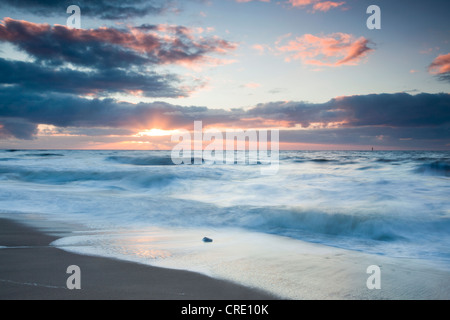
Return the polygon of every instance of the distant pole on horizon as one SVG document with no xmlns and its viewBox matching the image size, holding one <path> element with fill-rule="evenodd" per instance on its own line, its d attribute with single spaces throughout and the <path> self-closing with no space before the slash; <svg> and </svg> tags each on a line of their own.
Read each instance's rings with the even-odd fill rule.
<svg viewBox="0 0 450 320">
<path fill-rule="evenodd" d="M 372 147 L 372 151 L 374 151 L 374 147 Z"/>
</svg>

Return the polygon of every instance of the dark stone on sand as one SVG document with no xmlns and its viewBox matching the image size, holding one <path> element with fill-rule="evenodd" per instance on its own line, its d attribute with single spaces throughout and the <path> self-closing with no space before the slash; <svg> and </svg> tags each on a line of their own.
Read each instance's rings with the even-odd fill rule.
<svg viewBox="0 0 450 320">
<path fill-rule="evenodd" d="M 206 243 L 210 243 L 214 241 L 210 238 L 206 237 L 205 237 L 201 240 Z"/>
</svg>

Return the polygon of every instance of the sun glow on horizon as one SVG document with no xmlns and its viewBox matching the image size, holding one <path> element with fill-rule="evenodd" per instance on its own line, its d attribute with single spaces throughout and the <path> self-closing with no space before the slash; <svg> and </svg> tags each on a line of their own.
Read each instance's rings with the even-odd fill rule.
<svg viewBox="0 0 450 320">
<path fill-rule="evenodd" d="M 133 136 L 138 137 L 156 137 L 169 136 L 180 133 L 180 130 L 177 129 L 173 130 L 167 130 L 159 129 L 153 128 L 155 129 L 151 129 L 138 132 L 136 135 Z"/>
</svg>

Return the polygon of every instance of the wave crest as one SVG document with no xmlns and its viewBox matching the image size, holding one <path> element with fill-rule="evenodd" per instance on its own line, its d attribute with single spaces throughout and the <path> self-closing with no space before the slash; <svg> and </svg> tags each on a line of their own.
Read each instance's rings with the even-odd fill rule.
<svg viewBox="0 0 450 320">
<path fill-rule="evenodd" d="M 437 161 L 436 162 L 424 164 L 420 165 L 416 170 L 416 172 L 424 174 L 432 175 L 436 175 L 449 177 L 450 175 L 450 163 L 447 162 Z"/>
</svg>

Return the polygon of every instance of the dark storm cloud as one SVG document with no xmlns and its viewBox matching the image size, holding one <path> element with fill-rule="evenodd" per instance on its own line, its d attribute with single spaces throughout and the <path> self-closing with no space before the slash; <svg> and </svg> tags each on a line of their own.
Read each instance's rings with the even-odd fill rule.
<svg viewBox="0 0 450 320">
<path fill-rule="evenodd" d="M 446 72 L 448 73 L 444 73 L 437 76 L 437 78 L 441 81 L 449 82 L 450 84 L 450 72 Z"/>
<path fill-rule="evenodd" d="M 53 125 L 59 127 L 68 127 L 91 128 L 102 127 L 144 129 L 155 127 L 165 129 L 185 127 L 190 128 L 195 120 L 203 120 L 205 124 L 226 123 L 239 122 L 237 112 L 232 113 L 227 111 L 210 109 L 203 107 L 183 107 L 161 102 L 133 104 L 118 101 L 111 99 L 95 99 L 91 100 L 70 95 L 58 94 L 50 94 L 26 93 L 15 87 L 2 87 L 0 91 L 0 119 L 19 119 L 28 123 Z M 23 139 L 22 135 L 13 135 L 18 138 Z"/>
<path fill-rule="evenodd" d="M 122 68 L 139 67 L 148 65 L 200 63 L 208 59 L 207 55 L 213 53 L 224 53 L 235 49 L 237 45 L 216 37 L 197 37 L 191 29 L 181 26 L 174 26 L 158 25 L 151 28 L 147 24 L 137 28 L 121 29 L 112 28 L 84 29 L 73 29 L 63 26 L 52 26 L 5 18 L 0 27 L 0 41 L 11 43 L 21 50 L 34 58 L 40 63 L 56 66 L 66 63 L 71 63 L 78 66 L 97 68 Z"/>
<path fill-rule="evenodd" d="M 2 5 L 38 15 L 45 16 L 51 16 L 60 15 L 66 12 L 67 7 L 71 5 L 78 5 L 84 15 L 101 19 L 105 19 L 116 20 L 137 17 L 142 17 L 151 14 L 158 14 L 174 6 L 174 1 L 166 0 L 38 0 L 2 0 Z"/>
<path fill-rule="evenodd" d="M 143 56 L 134 50 L 114 44 L 105 40 L 105 36 L 109 35 L 109 38 L 119 37 L 122 32 L 127 32 L 114 29 L 105 29 L 87 30 L 79 32 L 75 29 L 70 29 L 64 26 L 56 26 L 52 27 L 44 24 L 37 24 L 5 18 L 4 24 L 0 24 L 0 41 L 8 42 L 16 46 L 16 47 L 34 58 L 39 62 L 45 63 L 49 65 L 57 66 L 67 62 L 81 66 L 89 67 L 102 68 L 138 66 L 151 62 L 149 58 Z"/>
<path fill-rule="evenodd" d="M 400 128 L 386 127 L 362 127 L 342 128 L 307 130 L 288 130 L 280 132 L 280 140 L 284 142 L 293 143 L 299 142 L 313 144 L 340 145 L 371 146 L 382 148 L 386 146 L 414 149 L 414 148 L 427 149 L 448 149 L 450 141 L 450 126 L 439 126 L 437 127 Z"/>
<path fill-rule="evenodd" d="M 342 122 L 342 126 L 354 127 L 359 126 L 411 127 L 434 126 L 450 124 L 450 95 L 445 93 L 437 94 L 431 94 L 423 93 L 415 95 L 404 93 L 395 94 L 377 94 L 350 96 L 332 99 L 328 102 L 320 104 L 315 104 L 303 102 L 274 102 L 258 105 L 249 111 L 249 114 L 269 119 L 288 122 L 291 126 L 300 125 L 307 129 L 311 124 L 320 123 L 324 126 Z"/>
<path fill-rule="evenodd" d="M 126 71 L 119 69 L 102 69 L 89 72 L 85 71 L 79 71 L 65 68 L 59 69 L 51 68 L 37 64 L 30 63 L 19 61 L 11 61 L 0 58 L 0 84 L 19 86 L 28 92 L 32 91 L 49 92 L 57 92 L 79 94 L 93 94 L 98 96 L 115 93 L 128 93 L 139 92 L 142 96 L 151 97 L 170 97 L 175 98 L 181 96 L 188 96 L 186 90 L 180 89 L 173 85 L 179 82 L 177 77 L 173 75 L 162 76 L 154 72 L 148 72 L 144 75 L 136 72 Z"/>
<path fill-rule="evenodd" d="M 417 127 L 446 125 L 450 124 L 450 95 L 445 93 L 437 94 L 431 94 L 423 93 L 415 95 L 410 95 L 406 93 L 399 93 L 395 94 L 377 94 L 361 96 L 353 96 L 340 100 L 332 101 L 331 106 L 333 108 L 346 110 L 350 116 L 348 126 L 365 126 L 376 125 L 399 127 Z"/>
<path fill-rule="evenodd" d="M 192 81 L 188 84 L 183 82 L 178 76 L 171 74 L 160 74 L 152 71 L 157 65 L 178 64 L 195 65 L 208 61 L 210 53 L 223 53 L 236 47 L 232 44 L 217 37 L 202 37 L 196 38 L 194 32 L 188 28 L 180 26 L 143 25 L 139 28 L 122 29 L 104 28 L 86 30 L 78 29 L 70 29 L 64 26 L 53 26 L 6 18 L 0 25 L 0 41 L 12 44 L 36 60 L 31 62 L 0 60 L 1 71 L 0 84 L 4 84 L 20 86 L 24 91 L 35 90 L 44 90 L 48 92 L 59 92 L 100 96 L 117 93 L 130 93 L 136 95 L 150 97 L 186 97 L 194 90 L 204 84 L 200 81 Z"/>
<path fill-rule="evenodd" d="M 37 132 L 37 125 L 29 122 L 25 120 L 14 118 L 0 118 L 0 139 L 4 139 L 13 137 L 19 139 L 25 140 L 29 140 L 33 138 L 33 137 Z"/>
</svg>

